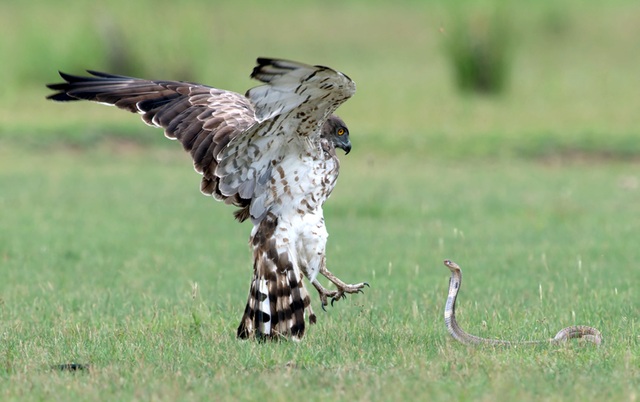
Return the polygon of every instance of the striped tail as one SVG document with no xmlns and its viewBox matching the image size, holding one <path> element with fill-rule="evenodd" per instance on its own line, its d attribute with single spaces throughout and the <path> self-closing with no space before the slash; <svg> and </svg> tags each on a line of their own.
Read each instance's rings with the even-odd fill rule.
<svg viewBox="0 0 640 402">
<path fill-rule="evenodd" d="M 310 297 L 304 285 L 302 274 L 290 261 L 287 253 L 277 253 L 273 232 L 260 230 L 277 225 L 277 219 L 270 220 L 268 216 L 259 226 L 257 231 L 251 240 L 254 247 L 254 274 L 244 314 L 237 331 L 237 337 L 245 339 L 254 337 L 260 339 L 278 339 L 283 337 L 298 340 L 303 337 L 305 330 L 305 310 L 309 310 L 309 323 L 315 323 L 316 317 L 310 306 Z"/>
</svg>

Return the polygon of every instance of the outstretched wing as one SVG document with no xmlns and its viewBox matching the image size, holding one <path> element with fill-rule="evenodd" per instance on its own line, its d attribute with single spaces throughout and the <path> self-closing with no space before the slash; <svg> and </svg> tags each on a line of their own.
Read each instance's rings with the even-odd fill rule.
<svg viewBox="0 0 640 402">
<path fill-rule="evenodd" d="M 88 71 L 94 77 L 82 77 L 59 73 L 66 82 L 47 86 L 58 92 L 49 96 L 48 100 L 61 101 L 89 100 L 109 105 L 140 114 L 144 122 L 152 126 L 164 128 L 166 137 L 179 140 L 192 157 L 196 171 L 202 174 L 201 192 L 240 207 L 246 207 L 249 203 L 249 199 L 244 199 L 236 193 L 222 194 L 219 190 L 219 178 L 214 174 L 218 163 L 216 158 L 232 139 L 256 122 L 254 111 L 250 101 L 240 94 L 193 83 L 173 81 L 153 81 L 92 71 Z"/>
<path fill-rule="evenodd" d="M 193 83 L 173 81 L 154 81 L 90 71 L 91 77 L 82 77 L 59 73 L 66 82 L 47 86 L 57 92 L 47 98 L 57 101 L 87 100 L 111 105 L 140 114 L 148 125 L 164 128 L 167 138 L 179 140 L 192 157 L 195 169 L 203 175 L 201 186 L 202 192 L 243 208 L 235 214 L 241 222 L 250 216 L 259 221 L 269 209 L 275 197 L 264 197 L 274 170 L 287 154 L 311 155 L 319 149 L 317 145 L 323 124 L 335 109 L 355 92 L 355 84 L 345 75 L 326 67 L 309 65 L 290 61 L 260 58 L 250 77 L 266 83 L 248 91 L 246 96 L 231 92 Z"/>
<path fill-rule="evenodd" d="M 254 103 L 257 120 L 261 122 L 279 115 L 287 115 L 294 110 L 298 119 L 308 122 L 311 128 L 314 124 L 316 129 L 301 134 L 319 133 L 319 129 L 329 116 L 344 102 L 355 93 L 355 83 L 346 75 L 324 66 L 313 66 L 292 61 L 263 58 L 258 58 L 258 64 L 252 72 L 251 77 L 267 84 L 250 89 L 246 95 Z"/>
<path fill-rule="evenodd" d="M 355 93 L 355 83 L 346 75 L 324 66 L 314 66 L 290 61 L 261 58 L 250 76 L 265 83 L 248 91 L 246 96 L 251 100 L 258 123 L 231 140 L 226 148 L 218 155 L 219 163 L 215 173 L 221 178 L 220 189 L 223 194 L 239 193 L 243 197 L 252 197 L 251 217 L 259 221 L 268 211 L 277 198 L 268 196 L 265 191 L 275 168 L 296 170 L 296 164 L 281 164 L 285 157 L 293 155 L 316 157 L 320 151 L 319 142 L 322 127 L 333 112 L 344 102 Z M 279 178 L 291 173 L 280 169 Z"/>
</svg>

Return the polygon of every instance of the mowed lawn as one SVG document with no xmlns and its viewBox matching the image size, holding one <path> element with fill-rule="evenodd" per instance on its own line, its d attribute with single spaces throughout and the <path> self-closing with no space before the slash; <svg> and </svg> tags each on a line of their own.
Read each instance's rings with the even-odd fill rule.
<svg viewBox="0 0 640 402">
<path fill-rule="evenodd" d="M 192 399 L 312 399 L 396 400 L 420 397 L 431 400 L 552 399 L 633 400 L 639 387 L 638 326 L 638 218 L 640 212 L 637 164 L 595 161 L 554 164 L 513 160 L 432 160 L 417 162 L 375 154 L 343 157 L 343 174 L 325 212 L 330 235 L 328 255 L 331 270 L 347 281 L 368 281 L 372 288 L 322 312 L 314 294 L 313 305 L 320 317 L 302 342 L 253 343 L 235 340 L 235 329 L 243 310 L 251 274 L 250 252 L 246 243 L 250 226 L 233 222 L 230 208 L 198 194 L 198 178 L 179 146 L 142 148 L 134 145 L 102 144 L 95 149 L 77 150 L 62 147 L 30 153 L 13 146 L 0 151 L 2 225 L 0 247 L 2 267 L 0 369 L 3 399 L 159 400 Z M 601 347 L 579 344 L 517 348 L 465 347 L 448 338 L 442 316 L 448 283 L 448 271 L 441 263 L 447 257 L 461 264 L 465 274 L 458 316 L 465 329 L 482 336 L 524 340 L 551 338 L 562 326 L 590 324 L 602 330 L 605 341 Z M 71 362 L 91 364 L 88 374 L 51 371 L 51 365 Z"/>
</svg>

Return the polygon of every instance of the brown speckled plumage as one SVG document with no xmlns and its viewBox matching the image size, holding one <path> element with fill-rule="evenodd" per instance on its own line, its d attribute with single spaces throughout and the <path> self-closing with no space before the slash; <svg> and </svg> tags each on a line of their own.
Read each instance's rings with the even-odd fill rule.
<svg viewBox="0 0 640 402">
<path fill-rule="evenodd" d="M 254 255 L 254 272 L 244 316 L 238 329 L 238 336 L 268 338 L 291 337 L 300 339 L 305 331 L 305 314 L 312 323 L 315 319 L 303 280 L 305 275 L 319 292 L 323 309 L 329 297 L 333 302 L 348 293 L 360 292 L 365 284 L 347 285 L 328 272 L 324 255 L 327 237 L 322 207 L 335 185 L 340 170 L 335 148 L 350 152 L 351 144 L 345 123 L 332 113 L 355 92 L 355 83 L 345 75 L 329 68 L 276 59 L 259 58 L 251 76 L 264 84 L 248 90 L 245 95 L 188 82 L 139 79 L 91 71 L 89 78 L 60 73 L 65 82 L 47 86 L 56 92 L 47 98 L 56 101 L 87 100 L 106 104 L 139 114 L 147 125 L 163 128 L 166 137 L 179 141 L 192 156 L 195 170 L 202 174 L 201 192 L 239 208 L 234 215 L 240 221 L 250 220 L 254 224 L 250 240 Z M 337 290 L 328 291 L 316 280 L 319 273 L 336 285 Z"/>
</svg>

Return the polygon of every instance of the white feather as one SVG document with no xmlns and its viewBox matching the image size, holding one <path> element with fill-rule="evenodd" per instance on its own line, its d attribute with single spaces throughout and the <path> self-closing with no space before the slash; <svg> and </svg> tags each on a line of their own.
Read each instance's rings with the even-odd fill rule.
<svg viewBox="0 0 640 402">
<path fill-rule="evenodd" d="M 265 299 L 259 303 L 259 311 L 269 314 L 270 310 L 270 304 L 268 288 L 266 279 L 259 279 L 258 284 L 258 293 L 266 295 Z M 268 321 L 260 324 L 263 325 L 262 333 L 266 335 L 271 334 L 271 323 L 272 322 Z"/>
</svg>

